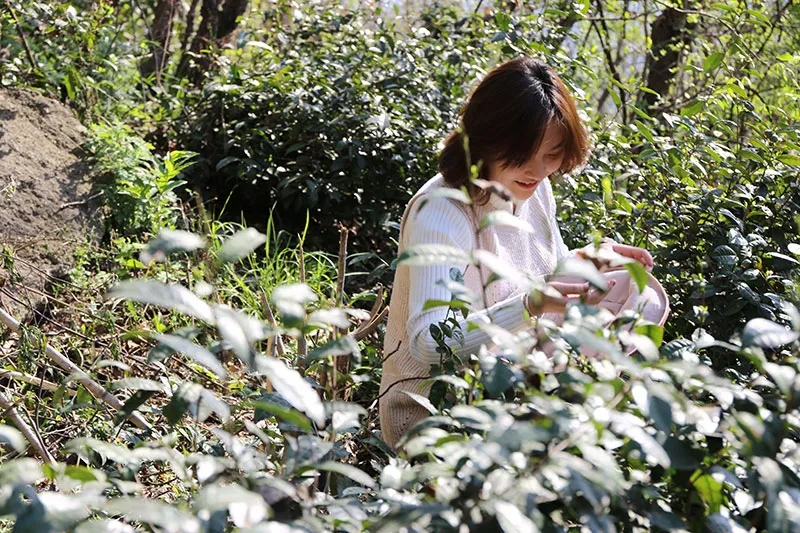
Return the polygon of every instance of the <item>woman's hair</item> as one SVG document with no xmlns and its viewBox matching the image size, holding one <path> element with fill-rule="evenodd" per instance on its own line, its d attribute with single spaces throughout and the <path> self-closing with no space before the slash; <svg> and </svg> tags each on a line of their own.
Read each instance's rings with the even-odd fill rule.
<svg viewBox="0 0 800 533">
<path fill-rule="evenodd" d="M 470 184 L 470 169 L 468 165 L 481 163 L 479 178 L 488 179 L 488 162 L 498 162 L 504 166 L 521 166 L 532 158 L 540 147 L 548 125 L 561 125 L 565 136 L 562 144 L 564 157 L 559 171 L 568 172 L 584 164 L 590 152 L 587 133 L 579 116 L 574 102 L 565 85 L 552 68 L 540 61 L 529 58 L 519 58 L 505 63 L 492 70 L 477 87 L 460 111 L 461 126 L 449 135 L 440 156 L 439 169 L 446 183 L 453 187 L 467 186 L 474 201 L 485 204 L 490 194 Z M 465 137 L 468 141 L 468 155 L 465 149 Z"/>
</svg>

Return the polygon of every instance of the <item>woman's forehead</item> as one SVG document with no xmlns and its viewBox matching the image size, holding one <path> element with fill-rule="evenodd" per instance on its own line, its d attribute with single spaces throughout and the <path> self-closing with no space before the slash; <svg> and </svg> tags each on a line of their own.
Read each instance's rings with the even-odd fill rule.
<svg viewBox="0 0 800 533">
<path fill-rule="evenodd" d="M 551 122 L 547 127 L 545 134 L 542 140 L 542 148 L 547 147 L 551 148 L 562 145 L 567 136 L 567 131 L 563 124 Z"/>
</svg>

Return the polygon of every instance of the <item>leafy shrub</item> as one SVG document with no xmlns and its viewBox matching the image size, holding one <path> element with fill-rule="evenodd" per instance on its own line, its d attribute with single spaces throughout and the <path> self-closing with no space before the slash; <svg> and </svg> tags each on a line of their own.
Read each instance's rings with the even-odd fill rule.
<svg viewBox="0 0 800 533">
<path fill-rule="evenodd" d="M 393 252 L 391 241 L 396 224 L 408 198 L 423 183 L 436 173 L 437 144 L 451 127 L 467 85 L 488 61 L 492 26 L 478 17 L 467 24 L 448 8 L 430 14 L 430 24 L 409 29 L 406 35 L 384 21 L 371 25 L 362 13 L 336 9 L 318 2 L 305 6 L 290 2 L 266 14 L 272 28 L 252 35 L 221 76 L 208 84 L 200 100 L 178 127 L 177 143 L 201 154 L 202 173 L 195 167 L 189 179 L 209 188 L 225 202 L 225 210 L 235 217 L 244 210 L 250 223 L 262 224 L 263 214 L 273 206 L 278 227 L 298 233 L 309 212 L 315 227 L 310 244 L 325 246 L 338 241 L 338 222 L 355 230 L 355 248 L 375 250 L 387 260 Z"/>
<path fill-rule="evenodd" d="M 175 190 L 186 183 L 181 178 L 183 171 L 190 165 L 195 154 L 183 151 L 173 151 L 161 159 L 152 153 L 152 146 L 132 132 L 130 128 L 120 124 L 108 126 L 97 124 L 91 127 L 91 136 L 86 146 L 94 160 L 94 171 L 98 173 L 97 188 L 105 194 L 109 228 L 125 233 L 155 232 L 161 227 L 175 227 L 179 214 Z"/>
<path fill-rule="evenodd" d="M 735 122 L 721 119 L 726 107 L 708 104 L 707 109 L 691 116 L 664 115 L 665 125 L 658 130 L 654 122 L 640 122 L 615 134 L 607 134 L 598 139 L 596 156 L 584 175 L 566 180 L 561 195 L 562 218 L 566 241 L 595 230 L 651 249 L 656 257 L 655 275 L 664 281 L 673 309 L 669 333 L 689 337 L 699 327 L 717 338 L 729 338 L 751 318 L 762 317 L 788 324 L 788 319 L 782 310 L 784 300 L 798 302 L 798 251 L 793 232 L 784 229 L 798 227 L 796 214 L 800 208 L 800 190 L 795 185 L 797 171 L 793 154 L 799 150 L 796 127 L 788 126 L 773 131 L 738 100 L 727 103 L 741 114 Z M 739 361 L 719 353 L 718 367 L 739 367 Z M 731 129 L 737 122 L 749 131 L 747 140 Z"/>
<path fill-rule="evenodd" d="M 497 354 L 483 350 L 443 379 L 451 390 L 446 404 L 424 402 L 434 415 L 412 428 L 397 457 L 383 446 L 373 425 L 374 407 L 342 402 L 314 377 L 331 371 L 330 357 L 358 357 L 360 349 L 333 329 L 344 326 L 341 311 L 315 309 L 316 294 L 303 284 L 276 287 L 271 299 L 281 324 L 276 327 L 222 304 L 204 300 L 183 286 L 150 280 L 132 280 L 119 285 L 113 294 L 191 317 L 195 328 L 148 333 L 154 344 L 148 359 L 156 365 L 180 356 L 199 372 L 195 381 L 164 373 L 160 378 L 126 377 L 111 384 L 114 390 L 132 390 L 125 410 L 139 409 L 149 418 L 164 416 L 172 431 L 150 435 L 125 429 L 115 444 L 85 437 L 72 440 L 64 449 L 81 461 L 42 465 L 17 458 L 0 465 L 0 514 L 15 519 L 15 531 L 109 531 L 124 528 L 120 521 L 168 531 L 324 531 L 329 530 L 368 531 L 560 531 L 585 528 L 595 531 L 722 530 L 790 531 L 800 525 L 800 481 L 798 474 L 800 312 L 785 306 L 792 329 L 761 318 L 748 322 L 735 345 L 706 338 L 674 340 L 657 349 L 660 335 L 657 326 L 627 331 L 624 317 L 608 329 L 601 326 L 608 317 L 596 309 L 573 304 L 562 327 L 547 326 L 549 337 L 562 347 L 549 359 L 527 334 L 504 336 Z M 755 372 L 745 387 L 715 374 L 698 356 L 713 342 L 752 363 Z M 286 361 L 264 352 L 263 341 L 281 334 L 299 339 L 316 331 L 324 333 L 306 359 L 305 372 L 286 365 L 300 357 L 299 344 L 290 345 Z M 247 229 L 226 240 L 212 255 L 237 261 L 264 243 L 264 236 Z M 200 240 L 185 233 L 164 232 L 146 248 L 151 258 L 199 247 Z M 225 354 L 233 354 L 252 376 L 226 395 L 211 385 L 234 369 Z M 142 485 L 169 487 L 168 501 L 145 498 Z M 32 487 L 42 476 L 57 483 L 58 492 L 38 492 Z M 20 450 L 24 446 L 16 432 L 3 426 L 0 437 Z M 590 360 L 579 354 L 582 346 L 602 351 L 604 357 Z M 624 356 L 618 341 L 640 348 L 636 357 Z M 251 388 L 254 379 L 268 378 L 272 391 Z"/>
</svg>

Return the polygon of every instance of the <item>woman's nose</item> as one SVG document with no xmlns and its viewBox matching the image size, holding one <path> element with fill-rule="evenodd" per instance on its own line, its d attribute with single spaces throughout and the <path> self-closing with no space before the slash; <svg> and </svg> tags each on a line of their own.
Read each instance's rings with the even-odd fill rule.
<svg viewBox="0 0 800 533">
<path fill-rule="evenodd" d="M 547 170 L 545 162 L 543 158 L 536 157 L 528 166 L 525 172 L 532 178 L 538 180 L 544 179 L 547 175 Z"/>
</svg>

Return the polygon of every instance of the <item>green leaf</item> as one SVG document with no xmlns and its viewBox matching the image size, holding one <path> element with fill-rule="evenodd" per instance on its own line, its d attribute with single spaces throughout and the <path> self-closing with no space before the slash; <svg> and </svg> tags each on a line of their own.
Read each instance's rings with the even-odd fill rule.
<svg viewBox="0 0 800 533">
<path fill-rule="evenodd" d="M 462 249 L 446 245 L 436 244 L 420 244 L 409 248 L 399 255 L 397 259 L 397 265 L 435 265 L 445 264 L 465 265 L 473 263 L 468 254 Z"/>
<path fill-rule="evenodd" d="M 469 388 L 467 381 L 460 377 L 448 374 L 441 374 L 443 375 L 432 376 L 430 379 L 433 381 L 438 381 L 446 383 L 451 385 L 459 389 L 465 390 Z"/>
<path fill-rule="evenodd" d="M 702 453 L 692 447 L 691 440 L 680 439 L 673 436 L 668 436 L 664 444 L 664 449 L 670 458 L 671 467 L 680 470 L 689 470 L 693 471 L 697 468 L 704 457 Z"/>
<path fill-rule="evenodd" d="M 257 422 L 269 416 L 273 416 L 280 420 L 293 425 L 306 432 L 311 432 L 313 428 L 310 422 L 306 416 L 289 406 L 283 406 L 273 402 L 263 401 L 254 401 L 249 404 L 255 408 L 254 419 Z"/>
<path fill-rule="evenodd" d="M 111 461 L 120 465 L 137 464 L 138 460 L 135 451 L 129 449 L 125 447 L 91 438 L 79 438 L 73 439 L 66 443 L 65 449 L 77 454 L 88 463 L 96 460 L 91 456 L 95 453 L 99 454 L 105 461 Z"/>
<path fill-rule="evenodd" d="M 444 307 L 448 308 L 451 307 L 455 309 L 464 309 L 469 310 L 470 306 L 466 302 L 462 302 L 455 300 L 427 300 L 423 306 L 423 311 L 440 307 Z"/>
<path fill-rule="evenodd" d="M 273 303 L 279 312 L 284 323 L 288 327 L 293 327 L 302 328 L 306 317 L 306 305 L 317 300 L 317 296 L 307 284 L 300 283 L 279 286 L 273 290 L 271 297 Z"/>
<path fill-rule="evenodd" d="M 634 443 L 647 455 L 649 459 L 665 468 L 670 467 L 670 459 L 663 447 L 646 430 L 631 422 L 622 419 L 613 425 L 615 431 L 627 436 Z"/>
<path fill-rule="evenodd" d="M 274 389 L 293 407 L 306 414 L 319 427 L 323 427 L 325 423 L 325 413 L 324 406 L 317 393 L 308 381 L 303 378 L 297 371 L 288 367 L 281 360 L 265 356 L 258 356 L 256 360 L 256 368 L 267 376 Z"/>
<path fill-rule="evenodd" d="M 127 399 L 115 417 L 115 424 L 120 424 L 151 397 L 155 395 L 157 391 L 143 390 L 137 390 Z"/>
<path fill-rule="evenodd" d="M 136 531 L 133 527 L 117 520 L 107 519 L 101 519 L 97 520 L 91 520 L 83 522 L 75 529 L 75 533 L 135 533 Z"/>
<path fill-rule="evenodd" d="M 749 524 L 747 529 L 735 521 L 731 518 L 718 513 L 712 513 L 706 518 L 704 531 L 708 533 L 747 533 L 750 531 Z"/>
<path fill-rule="evenodd" d="M 153 261 L 159 262 L 165 260 L 166 256 L 173 252 L 184 251 L 192 251 L 201 248 L 205 245 L 205 241 L 199 236 L 189 232 L 181 230 L 161 229 L 156 238 L 151 240 L 144 251 L 140 255 L 140 259 L 145 265 Z"/>
<path fill-rule="evenodd" d="M 605 292 L 608 289 L 607 282 L 591 261 L 584 259 L 570 258 L 565 261 L 559 263 L 554 273 L 554 276 L 576 276 L 583 280 L 588 282 L 594 287 Z M 552 278 L 556 281 L 558 279 Z"/>
<path fill-rule="evenodd" d="M 480 364 L 482 375 L 481 380 L 487 393 L 493 397 L 497 397 L 511 387 L 516 381 L 516 375 L 502 360 L 490 354 L 483 354 L 480 358 Z"/>
<path fill-rule="evenodd" d="M 409 397 L 433 415 L 437 415 L 439 412 L 426 396 L 406 391 L 399 391 L 401 392 Z"/>
<path fill-rule="evenodd" d="M 168 422 L 173 425 L 180 419 L 187 410 L 199 421 L 204 421 L 210 416 L 212 412 L 216 412 L 223 421 L 227 421 L 230 417 L 230 408 L 228 404 L 218 398 L 210 391 L 196 383 L 182 383 L 173 395 L 171 401 L 162 411 Z"/>
<path fill-rule="evenodd" d="M 742 343 L 743 347 L 748 347 L 755 346 L 763 348 L 776 348 L 795 341 L 800 334 L 774 322 L 763 318 L 755 318 L 747 323 L 742 333 Z"/>
<path fill-rule="evenodd" d="M 327 357 L 348 356 L 352 355 L 359 356 L 360 352 L 357 341 L 351 335 L 345 335 L 316 348 L 309 353 L 307 359 L 309 361 Z"/>
<path fill-rule="evenodd" d="M 77 523 L 83 520 L 89 515 L 90 511 L 86 501 L 78 495 L 70 495 L 54 492 L 39 492 L 30 496 L 32 502 L 26 507 L 24 512 L 17 516 L 13 528 L 14 533 L 38 533 L 54 531 L 63 531 L 72 530 Z"/>
<path fill-rule="evenodd" d="M 355 466 L 348 464 L 331 461 L 327 461 L 319 464 L 310 465 L 312 469 L 321 470 L 338 473 L 347 477 L 360 484 L 370 488 L 375 488 L 376 486 L 375 480 L 370 476 Z"/>
<path fill-rule="evenodd" d="M 224 306 L 215 306 L 214 309 L 217 330 L 229 349 L 252 370 L 253 366 L 253 359 L 255 354 L 250 341 L 246 332 L 239 320 L 237 312 Z"/>
<path fill-rule="evenodd" d="M 499 29 L 504 32 L 509 32 L 512 20 L 510 16 L 506 13 L 502 11 L 498 11 L 495 15 L 495 21 Z"/>
<path fill-rule="evenodd" d="M 640 294 L 643 291 L 649 282 L 649 274 L 642 264 L 637 261 L 625 263 L 624 266 L 635 283 Z"/>
<path fill-rule="evenodd" d="M 251 253 L 258 247 L 266 243 L 266 235 L 253 228 L 247 228 L 236 233 L 224 242 L 219 251 L 219 258 L 225 262 L 231 262 L 239 260 L 247 256 Z"/>
<path fill-rule="evenodd" d="M 701 112 L 704 108 L 705 102 L 701 100 L 693 100 L 681 109 L 681 115 L 684 116 L 691 117 L 696 115 Z"/>
<path fill-rule="evenodd" d="M 159 343 L 168 347 L 176 352 L 182 353 L 195 362 L 222 378 L 226 376 L 226 371 L 215 355 L 205 348 L 183 337 L 169 334 L 155 336 Z"/>
<path fill-rule="evenodd" d="M 217 511 L 224 511 L 228 513 L 237 528 L 248 527 L 260 523 L 271 514 L 264 500 L 259 494 L 250 491 L 235 483 L 221 485 L 215 484 L 204 487 L 195 497 L 193 508 L 200 509 L 213 513 Z"/>
<path fill-rule="evenodd" d="M 64 472 L 64 475 L 69 478 L 83 483 L 97 481 L 103 481 L 106 479 L 105 475 L 102 471 L 83 466 L 66 465 Z"/>
<path fill-rule="evenodd" d="M 493 275 L 492 278 L 509 280 L 522 290 L 527 291 L 533 288 L 533 282 L 525 273 L 508 262 L 501 259 L 498 256 L 487 250 L 477 249 L 472 254 L 479 266 L 487 268 Z"/>
<path fill-rule="evenodd" d="M 110 390 L 129 389 L 151 391 L 165 391 L 165 384 L 153 380 L 142 378 L 123 378 L 110 384 Z"/>
<path fill-rule="evenodd" d="M 663 340 L 664 330 L 663 326 L 660 326 L 656 324 L 644 324 L 636 327 L 635 330 L 636 333 L 649 337 L 657 347 L 661 346 Z"/>
<path fill-rule="evenodd" d="M 214 317 L 210 306 L 185 287 L 175 284 L 166 284 L 150 280 L 129 280 L 121 282 L 111 289 L 109 296 L 113 298 L 118 298 L 145 304 L 153 305 L 169 309 L 195 317 L 209 324 L 214 324 Z"/>
<path fill-rule="evenodd" d="M 792 166 L 800 166 L 800 156 L 790 155 L 782 155 L 777 157 L 777 159 L 787 165 Z"/>
<path fill-rule="evenodd" d="M 131 497 L 122 497 L 107 500 L 102 509 L 110 515 L 117 515 L 122 516 L 128 521 L 135 521 L 158 526 L 165 531 L 201 531 L 201 525 L 195 517 L 173 505 L 156 500 Z"/>
<path fill-rule="evenodd" d="M 620 340 L 626 345 L 634 347 L 639 354 L 647 361 L 654 362 L 659 359 L 659 353 L 658 348 L 652 340 L 647 336 L 632 332 L 621 331 L 619 335 Z"/>
<path fill-rule="evenodd" d="M 786 255 L 778 252 L 768 252 L 770 253 L 764 254 L 773 259 L 773 268 L 779 271 L 791 269 L 795 268 L 800 267 L 800 262 L 792 257 Z"/>
<path fill-rule="evenodd" d="M 771 363 L 773 362 L 765 362 L 763 365 L 763 369 L 772 380 L 777 385 L 779 390 L 787 397 L 791 397 L 797 375 L 797 373 L 790 365 Z"/>
<path fill-rule="evenodd" d="M 471 198 L 464 188 L 457 189 L 449 187 L 440 187 L 428 193 L 426 193 L 420 198 L 418 211 L 420 210 L 431 200 L 439 197 L 448 198 L 469 206 L 472 203 Z"/>
<path fill-rule="evenodd" d="M 19 453 L 23 453 L 27 447 L 27 442 L 23 435 L 16 429 L 10 426 L 4 425 L 0 425 L 0 443 L 4 443 L 10 445 L 13 449 Z"/>
<path fill-rule="evenodd" d="M 511 503 L 503 501 L 495 501 L 495 515 L 498 522 L 504 533 L 536 533 L 540 530 L 533 521 L 529 518 L 516 506 Z"/>
<path fill-rule="evenodd" d="M 515 228 L 528 233 L 533 233 L 534 231 L 532 226 L 528 222 L 521 218 L 514 215 L 507 211 L 500 210 L 496 210 L 485 215 L 481 220 L 479 226 L 479 231 L 491 226 L 506 226 Z"/>
<path fill-rule="evenodd" d="M 715 248 L 711 254 L 714 261 L 723 266 L 734 266 L 738 261 L 738 255 L 729 245 L 720 245 Z"/>
<path fill-rule="evenodd" d="M 703 70 L 708 71 L 714 70 L 722 64 L 725 54 L 720 52 L 715 52 L 705 57 L 703 64 Z"/>
<path fill-rule="evenodd" d="M 649 415 L 655 424 L 656 428 L 667 433 L 671 432 L 672 419 L 672 409 L 670 403 L 655 395 L 650 394 L 648 400 L 648 405 Z"/>
<path fill-rule="evenodd" d="M 701 470 L 697 470 L 692 476 L 691 481 L 707 508 L 708 513 L 718 513 L 724 501 L 724 497 L 722 491 L 723 485 L 710 474 L 704 474 Z"/>
</svg>

